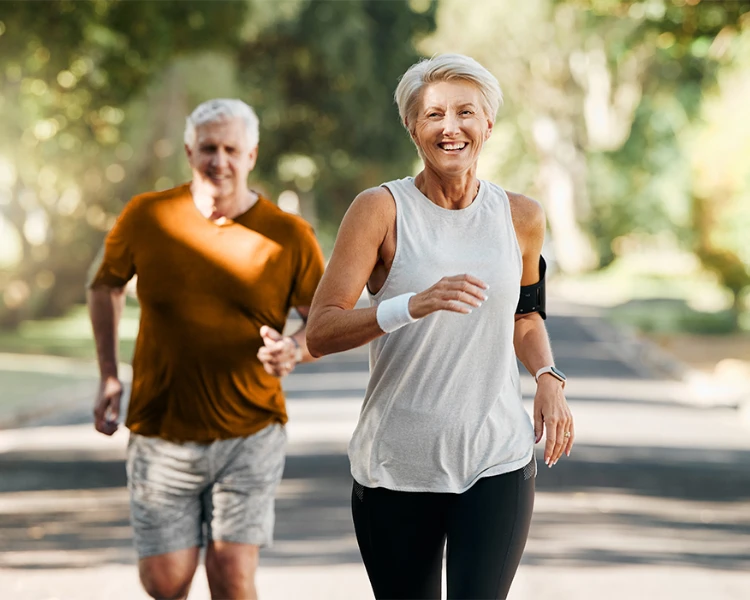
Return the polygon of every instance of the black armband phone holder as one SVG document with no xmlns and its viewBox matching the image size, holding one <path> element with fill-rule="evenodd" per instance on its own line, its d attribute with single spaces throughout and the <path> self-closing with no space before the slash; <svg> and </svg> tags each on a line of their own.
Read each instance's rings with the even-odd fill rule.
<svg viewBox="0 0 750 600">
<path fill-rule="evenodd" d="M 520 298 L 516 310 L 516 314 L 527 314 L 535 312 L 539 313 L 542 319 L 546 319 L 546 296 L 545 283 L 546 263 L 543 257 L 540 256 L 539 268 L 540 276 L 540 280 L 534 284 L 520 287 Z"/>
</svg>

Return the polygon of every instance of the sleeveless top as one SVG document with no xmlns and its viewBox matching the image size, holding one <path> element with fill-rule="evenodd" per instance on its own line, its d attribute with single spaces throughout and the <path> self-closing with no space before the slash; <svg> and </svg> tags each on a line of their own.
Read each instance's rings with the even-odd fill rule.
<svg viewBox="0 0 750 600">
<path fill-rule="evenodd" d="M 481 180 L 478 195 L 467 208 L 452 211 L 437 206 L 419 191 L 412 176 L 383 184 L 395 198 L 397 243 L 393 263 L 381 291 L 369 295 L 371 306 L 406 292 L 423 292 L 443 277 L 469 273 L 488 283 L 487 300 L 469 314 L 439 311 L 370 342 L 370 378 L 359 421 L 349 446 L 352 476 L 365 487 L 383 487 L 391 490 L 463 493 L 479 479 L 524 468 L 533 456 L 534 435 L 532 423 L 522 404 L 519 373 L 513 345 L 514 317 L 520 293 L 522 259 L 511 216 L 508 196 L 501 187 Z"/>
</svg>

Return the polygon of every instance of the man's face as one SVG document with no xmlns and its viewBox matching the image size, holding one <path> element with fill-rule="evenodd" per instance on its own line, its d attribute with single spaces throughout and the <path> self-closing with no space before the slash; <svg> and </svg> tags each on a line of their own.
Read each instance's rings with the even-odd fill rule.
<svg viewBox="0 0 750 600">
<path fill-rule="evenodd" d="M 245 125 L 241 118 L 233 118 L 207 123 L 196 127 L 196 138 L 192 148 L 186 146 L 186 151 L 195 181 L 199 182 L 209 195 L 216 199 L 228 198 L 241 194 L 246 190 L 248 173 L 254 168 L 257 156 L 257 146 L 253 148 L 248 147 Z"/>
</svg>

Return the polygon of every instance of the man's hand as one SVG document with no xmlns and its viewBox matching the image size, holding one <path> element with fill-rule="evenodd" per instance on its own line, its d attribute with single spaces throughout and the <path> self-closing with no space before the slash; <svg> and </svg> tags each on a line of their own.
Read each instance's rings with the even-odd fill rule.
<svg viewBox="0 0 750 600">
<path fill-rule="evenodd" d="M 564 452 L 569 457 L 575 437 L 573 417 L 564 395 L 562 382 L 548 374 L 540 376 L 534 401 L 534 425 L 535 443 L 539 442 L 542 437 L 543 429 L 546 429 L 546 442 L 544 454 L 545 463 L 550 467 L 556 463 Z"/>
<path fill-rule="evenodd" d="M 118 428 L 118 423 L 120 408 L 120 404 L 123 388 L 121 381 L 117 377 L 111 376 L 101 380 L 94 409 L 94 423 L 96 430 L 106 435 L 111 436 Z"/>
<path fill-rule="evenodd" d="M 282 377 L 290 373 L 296 365 L 297 361 L 298 346 L 289 336 L 283 336 L 275 330 L 267 326 L 261 326 L 260 333 L 264 342 L 264 346 L 259 349 L 257 356 L 262 363 L 266 372 L 277 377 Z"/>
</svg>

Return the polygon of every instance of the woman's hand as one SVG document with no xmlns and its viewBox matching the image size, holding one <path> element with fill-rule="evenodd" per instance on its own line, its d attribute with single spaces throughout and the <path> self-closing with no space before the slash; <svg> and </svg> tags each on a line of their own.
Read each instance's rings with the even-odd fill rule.
<svg viewBox="0 0 750 600">
<path fill-rule="evenodd" d="M 557 462 L 564 452 L 569 457 L 575 438 L 575 432 L 572 414 L 565 398 L 563 390 L 563 383 L 550 375 L 541 375 L 538 381 L 533 410 L 534 422 L 535 443 L 540 442 L 544 428 L 546 432 L 546 442 L 544 454 L 545 464 L 551 467 Z"/>
<path fill-rule="evenodd" d="M 472 308 L 479 308 L 487 298 L 485 293 L 489 286 L 481 280 L 471 275 L 463 274 L 455 276 L 444 277 L 435 284 L 426 290 L 413 296 L 409 301 L 409 312 L 413 318 L 422 318 L 436 311 L 445 310 L 466 314 L 472 313 Z"/>
</svg>

